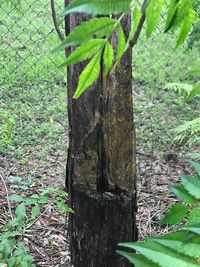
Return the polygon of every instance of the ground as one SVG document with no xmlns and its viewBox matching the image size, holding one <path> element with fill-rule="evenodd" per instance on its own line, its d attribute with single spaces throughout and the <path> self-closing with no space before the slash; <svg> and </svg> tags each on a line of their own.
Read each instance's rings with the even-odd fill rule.
<svg viewBox="0 0 200 267">
<path fill-rule="evenodd" d="M 0 208 L 0 226 L 4 225 L 10 218 L 6 190 L 11 194 L 17 193 L 22 194 L 19 188 L 13 188 L 11 180 L 13 176 L 31 180 L 29 189 L 25 191 L 25 195 L 36 194 L 39 189 L 49 187 L 63 188 L 64 184 L 68 138 L 67 115 L 67 109 L 66 70 L 56 67 L 63 61 L 64 55 L 55 55 L 49 52 L 55 44 L 60 42 L 56 36 L 48 36 L 47 40 L 41 43 L 40 47 L 37 51 L 38 40 L 44 36 L 44 20 L 48 28 L 53 29 L 52 24 L 48 24 L 49 12 L 44 12 L 37 17 L 39 6 L 33 6 L 34 12 L 26 13 L 26 19 L 30 16 L 34 17 L 35 24 L 26 23 L 27 27 L 23 31 L 24 19 L 20 22 L 16 14 L 12 15 L 17 20 L 19 32 L 13 31 L 14 35 L 4 36 L 0 45 L 1 50 L 0 63 L 3 68 L 0 77 L 0 176 L 0 195 L 1 199 Z M 138 197 L 138 211 L 137 215 L 139 238 L 165 233 L 170 229 L 166 227 L 160 227 L 159 221 L 165 211 L 176 199 L 170 191 L 170 185 L 179 182 L 179 174 L 191 172 L 188 153 L 200 152 L 195 145 L 189 147 L 185 141 L 180 144 L 173 142 L 174 134 L 172 130 L 182 122 L 197 117 L 199 113 L 199 104 L 198 100 L 187 102 L 175 92 L 166 90 L 168 82 L 192 82 L 194 78 L 190 74 L 188 70 L 190 62 L 194 63 L 198 56 L 197 48 L 190 50 L 183 48 L 175 52 L 173 48 L 174 36 L 169 39 L 167 44 L 162 34 L 157 34 L 151 40 L 147 41 L 144 36 L 133 54 L 133 89 L 134 102 L 133 106 L 137 138 L 137 151 L 138 179 L 137 183 Z M 70 261 L 68 250 L 67 227 L 67 218 L 61 214 L 53 203 L 49 200 L 49 204 L 45 204 L 39 217 L 35 222 L 31 237 L 23 239 L 34 256 L 37 266 L 61 266 Z M 31 45 L 27 38 L 29 32 L 32 32 L 33 41 Z M 40 56 L 39 64 L 36 68 L 36 54 Z M 5 24 L 10 30 L 10 21 L 5 20 Z M 2 19 L 9 15 L 4 9 Z M 15 201 L 11 202 L 12 211 L 16 205 Z"/>
<path fill-rule="evenodd" d="M 32 194 L 38 192 L 39 189 L 51 186 L 60 188 L 64 186 L 66 158 L 67 152 L 67 115 L 65 91 L 64 83 L 59 89 L 61 93 L 53 95 L 54 91 L 50 87 L 51 97 L 44 100 L 42 93 L 37 104 L 33 105 L 32 112 L 29 123 L 27 123 L 25 113 L 21 119 L 20 124 L 13 127 L 13 139 L 8 150 L 2 151 L 0 158 L 1 173 L 4 177 L 8 188 L 9 194 L 20 193 L 18 189 L 14 189 L 10 187 L 11 183 L 8 177 L 13 176 L 32 179 L 31 189 L 25 194 Z M 156 114 L 158 108 L 152 109 L 151 113 L 143 107 L 143 101 L 137 103 L 138 106 L 142 107 L 142 114 L 135 113 L 136 124 L 138 140 L 137 148 L 138 180 L 137 184 L 138 192 L 138 212 L 137 219 L 138 223 L 139 237 L 142 238 L 167 232 L 169 228 L 159 227 L 159 221 L 163 214 L 172 202 L 176 200 L 170 192 L 170 186 L 175 183 L 179 183 L 179 174 L 184 173 L 188 173 L 191 171 L 186 153 L 192 149 L 185 146 L 180 146 L 170 145 L 169 140 L 163 135 L 164 121 L 167 123 L 164 117 L 170 117 L 171 112 L 176 112 L 168 108 L 168 112 Z M 69 261 L 67 234 L 67 219 L 60 214 L 58 209 L 50 201 L 44 208 L 34 226 L 31 240 L 25 239 L 28 244 L 38 266 L 59 266 Z M 9 218 L 5 189 L 1 181 L 1 210 L 4 210 L 0 217 L 0 224 L 3 225 Z M 17 104 L 21 98 L 19 93 L 12 98 L 12 105 Z M 160 99 L 159 102 L 163 109 L 166 110 L 167 104 Z M 142 97 L 144 93 L 141 86 L 136 95 Z M 49 110 L 50 106 L 55 112 L 51 115 Z M 193 113 L 194 104 L 188 109 Z M 172 159 L 167 158 L 170 152 L 173 156 Z M 147 132 L 148 136 L 142 136 L 143 131 Z M 47 126 L 43 131 L 43 120 Z M 26 126 L 19 129 L 21 123 Z M 31 103 L 24 100 L 24 105 Z M 50 245 L 53 238 L 54 242 L 53 246 Z M 32 87 L 32 92 L 34 95 L 34 87 Z M 173 99 L 176 95 L 172 92 Z M 179 114 L 183 115 L 184 109 Z M 148 98 L 148 92 L 144 95 Z M 12 209 L 16 204 L 12 203 Z M 39 109 L 40 104 L 43 109 Z M 152 121 L 157 121 L 153 125 Z M 161 124 L 161 129 L 157 126 Z M 26 131 L 26 127 L 31 130 Z M 166 133 L 170 129 L 165 129 Z M 55 118 L 51 121 L 52 116 Z"/>
</svg>

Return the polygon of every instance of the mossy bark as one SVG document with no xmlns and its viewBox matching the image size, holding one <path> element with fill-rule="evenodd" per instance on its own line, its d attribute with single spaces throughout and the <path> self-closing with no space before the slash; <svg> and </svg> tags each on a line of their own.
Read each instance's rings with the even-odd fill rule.
<svg viewBox="0 0 200 267">
<path fill-rule="evenodd" d="M 68 103 L 69 125 L 69 142 L 66 186 L 69 192 L 70 202 L 74 212 L 70 219 L 71 254 L 72 258 L 72 265 L 75 267 L 126 267 L 131 265 L 115 253 L 118 242 L 135 241 L 137 237 L 135 224 L 136 198 L 135 135 L 133 122 L 131 77 L 132 69 L 131 49 L 129 49 L 124 56 L 121 62 L 112 75 L 106 77 L 102 68 L 101 78 L 77 100 L 73 100 L 72 97 L 77 86 L 78 78 L 85 65 L 84 63 L 68 67 Z M 71 15 L 68 28 L 72 29 L 88 18 L 80 15 Z M 127 34 L 130 26 L 130 19 L 128 16 L 123 23 Z M 117 35 L 114 34 L 111 41 L 115 48 L 117 45 Z"/>
</svg>

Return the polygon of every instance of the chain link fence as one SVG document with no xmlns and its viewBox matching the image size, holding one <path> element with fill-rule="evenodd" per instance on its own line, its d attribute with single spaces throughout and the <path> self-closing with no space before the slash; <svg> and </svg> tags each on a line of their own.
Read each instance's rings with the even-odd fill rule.
<svg viewBox="0 0 200 267">
<path fill-rule="evenodd" d="M 59 44 L 60 40 L 55 30 L 52 17 L 52 8 L 51 4 L 55 1 L 45 0 L 33 0 L 21 1 L 21 4 L 17 6 L 8 5 L 7 0 L 1 2 L 0 7 L 0 67 L 1 71 L 0 78 L 0 84 L 12 84 L 20 81 L 25 82 L 28 80 L 34 82 L 35 79 L 42 80 L 40 79 L 46 80 L 54 78 L 59 79 L 63 79 L 65 75 L 65 71 L 63 69 L 59 69 L 58 66 L 62 61 L 64 57 L 64 53 L 56 54 L 52 53 L 52 48 Z M 62 0 L 57 0 L 55 3 L 55 9 L 58 15 L 59 14 L 64 4 Z M 61 31 L 64 33 L 64 26 L 62 22 L 60 22 Z"/>
<path fill-rule="evenodd" d="M 0 77 L 0 83 L 12 84 L 17 81 L 25 82 L 27 80 L 41 79 L 46 80 L 54 78 L 59 79 L 63 79 L 65 75 L 65 70 L 57 68 L 64 58 L 64 53 L 54 54 L 51 51 L 60 41 L 53 25 L 51 0 L 27 0 L 21 1 L 21 5 L 17 8 L 8 5 L 5 0 L 0 3 L 0 66 L 1 70 Z M 189 74 L 188 70 L 189 62 L 196 61 L 196 54 L 191 50 L 183 48 L 174 49 L 175 45 L 176 34 L 163 34 L 165 19 L 165 15 L 163 15 L 163 19 L 150 39 L 147 39 L 145 35 L 145 26 L 137 45 L 134 49 L 133 54 L 133 75 L 136 80 L 145 85 L 161 87 L 168 82 L 184 81 L 189 79 Z M 64 5 L 63 0 L 55 0 L 55 8 L 58 15 Z M 60 23 L 61 32 L 64 32 L 64 26 L 62 22 Z M 140 0 L 137 5 L 141 5 Z"/>
<path fill-rule="evenodd" d="M 146 28 L 144 24 L 142 33 L 138 41 L 138 43 L 133 52 L 133 72 L 136 79 L 140 81 L 144 84 L 151 85 L 155 86 L 159 88 L 163 88 L 167 83 L 176 82 L 188 82 L 192 79 L 191 75 L 189 71 L 190 67 L 197 62 L 197 47 L 191 47 L 194 49 L 189 49 L 189 42 L 190 36 L 185 42 L 183 46 L 176 48 L 176 40 L 178 37 L 179 31 L 165 34 L 164 31 L 166 20 L 167 15 L 165 11 L 168 10 L 164 8 L 161 18 L 160 22 L 157 27 L 152 36 L 148 39 L 145 34 Z M 140 7 L 143 1 L 138 0 L 138 4 Z"/>
</svg>

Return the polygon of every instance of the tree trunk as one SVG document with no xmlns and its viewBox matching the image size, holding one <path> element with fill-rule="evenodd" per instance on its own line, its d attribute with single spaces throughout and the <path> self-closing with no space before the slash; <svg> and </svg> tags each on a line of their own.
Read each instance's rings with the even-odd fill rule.
<svg viewBox="0 0 200 267">
<path fill-rule="evenodd" d="M 130 48 L 124 56 L 120 64 L 112 75 L 106 78 L 102 66 L 102 71 L 101 78 L 77 100 L 71 100 L 77 86 L 78 78 L 85 65 L 82 63 L 68 68 L 68 101 L 69 131 L 69 142 L 66 185 L 69 193 L 70 203 L 74 213 L 70 218 L 71 256 L 73 267 L 127 267 L 131 265 L 127 261 L 116 254 L 117 242 L 135 241 L 137 237 L 136 232 L 135 220 L 136 204 L 136 189 L 135 184 L 136 178 L 135 155 L 135 134 L 133 124 L 132 97 L 131 75 L 132 71 L 131 65 L 132 61 L 131 52 Z M 87 19 L 84 15 L 70 15 L 69 28 L 71 30 L 83 21 Z M 130 26 L 130 19 L 128 16 L 124 21 L 124 28 L 127 33 Z M 114 34 L 111 41 L 115 48 L 118 35 Z"/>
</svg>

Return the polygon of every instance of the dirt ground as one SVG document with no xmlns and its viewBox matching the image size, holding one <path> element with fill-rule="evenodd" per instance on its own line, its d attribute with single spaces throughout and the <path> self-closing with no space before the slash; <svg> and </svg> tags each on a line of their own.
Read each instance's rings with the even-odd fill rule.
<svg viewBox="0 0 200 267">
<path fill-rule="evenodd" d="M 170 186 L 179 182 L 178 174 L 191 172 L 188 162 L 178 154 L 173 155 L 172 159 L 167 155 L 163 160 L 141 152 L 138 152 L 137 158 L 138 170 L 137 176 L 138 204 L 137 224 L 140 239 L 147 237 L 165 233 L 169 231 L 169 227 L 160 227 L 159 221 L 163 214 L 176 199 L 170 191 Z M 23 242 L 30 247 L 30 251 L 34 256 L 37 267 L 48 266 L 53 267 L 70 265 L 69 247 L 67 233 L 68 226 L 67 222 L 67 218 L 62 217 L 57 209 L 52 203 L 48 203 L 43 209 L 39 217 L 35 222 L 33 232 L 31 237 L 24 237 Z M 61 187 L 64 185 L 65 165 L 66 158 L 58 155 L 47 155 L 48 164 L 43 167 L 42 162 L 36 159 L 25 165 L 18 163 L 12 163 L 12 159 L 0 156 L 1 191 L 0 192 L 1 201 L 0 206 L 1 213 L 0 220 L 0 226 L 4 225 L 10 217 L 6 195 L 5 184 L 9 194 L 19 193 L 18 189 L 11 189 L 9 177 L 12 176 L 27 177 L 31 176 L 34 181 L 29 190 L 29 194 L 37 193 L 39 188 L 48 186 Z M 49 177 L 48 182 L 44 177 Z M 13 204 L 10 209 L 13 209 Z"/>
</svg>

